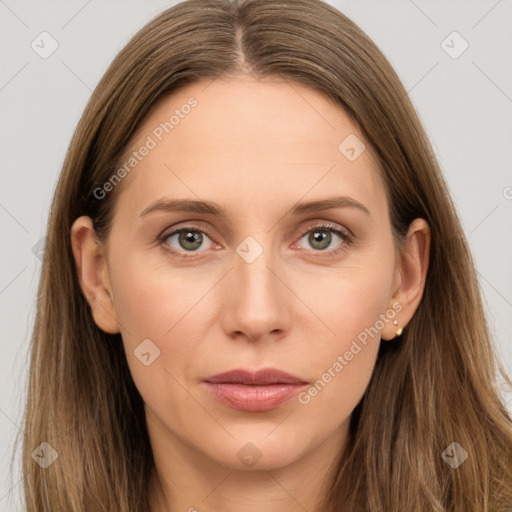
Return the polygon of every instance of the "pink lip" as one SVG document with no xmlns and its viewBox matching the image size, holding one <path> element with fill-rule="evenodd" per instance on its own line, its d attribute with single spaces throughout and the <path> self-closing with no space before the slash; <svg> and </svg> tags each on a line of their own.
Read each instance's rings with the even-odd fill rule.
<svg viewBox="0 0 512 512">
<path fill-rule="evenodd" d="M 215 375 L 207 378 L 203 381 L 209 391 L 219 400 L 236 409 L 255 412 L 271 410 L 277 407 L 297 395 L 306 384 L 304 380 L 282 371 L 270 368 L 266 368 L 256 371 L 238 369 Z"/>
</svg>

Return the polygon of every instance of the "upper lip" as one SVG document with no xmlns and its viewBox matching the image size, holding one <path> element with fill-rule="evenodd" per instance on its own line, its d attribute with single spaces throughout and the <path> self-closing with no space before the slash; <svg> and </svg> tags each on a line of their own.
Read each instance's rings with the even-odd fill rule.
<svg viewBox="0 0 512 512">
<path fill-rule="evenodd" d="M 265 368 L 257 370 L 235 369 L 208 377 L 203 381 L 213 383 L 237 383 L 251 385 L 286 384 L 304 384 L 307 382 L 300 378 L 280 370 L 272 368 Z"/>
</svg>

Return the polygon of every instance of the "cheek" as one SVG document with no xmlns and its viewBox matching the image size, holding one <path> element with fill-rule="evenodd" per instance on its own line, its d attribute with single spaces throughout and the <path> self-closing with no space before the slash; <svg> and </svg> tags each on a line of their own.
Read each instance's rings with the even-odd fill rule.
<svg viewBox="0 0 512 512">
<path fill-rule="evenodd" d="M 303 279 L 301 286 L 297 291 L 305 300 L 318 317 L 318 324 L 326 334 L 324 338 L 328 346 L 335 346 L 339 349 L 366 329 L 374 326 L 389 303 L 390 289 L 392 277 L 392 267 L 389 263 L 381 262 L 376 263 L 368 262 L 358 264 L 314 280 Z M 383 329 L 380 321 L 377 325 L 378 332 Z"/>
<path fill-rule="evenodd" d="M 393 309 L 388 310 L 391 276 L 390 265 L 382 262 L 372 265 L 365 265 L 342 272 L 336 278 L 330 277 L 322 282 L 316 282 L 314 292 L 303 283 L 303 296 L 310 298 L 308 303 L 320 319 L 316 324 L 324 335 L 315 337 L 311 335 L 315 341 L 311 346 L 303 348 L 301 358 L 307 358 L 309 367 L 314 369 L 313 383 L 298 399 L 299 403 L 306 407 L 312 415 L 314 411 L 321 415 L 326 410 L 330 411 L 328 423 L 335 425 L 347 418 L 362 397 L 369 383 L 375 364 L 380 344 L 380 332 L 385 324 L 392 321 L 394 313 Z"/>
<path fill-rule="evenodd" d="M 170 389 L 174 383 L 172 376 L 181 379 L 196 359 L 194 355 L 204 338 L 202 330 L 211 308 L 211 299 L 208 295 L 218 278 L 211 272 L 184 272 L 160 261 L 153 265 L 149 259 L 137 254 L 131 256 L 127 251 L 126 257 L 121 258 L 122 264 L 112 266 L 111 281 L 115 296 L 115 308 L 120 326 L 127 359 L 133 379 L 144 398 L 156 397 L 156 390 Z M 175 342 L 182 339 L 182 343 Z"/>
<path fill-rule="evenodd" d="M 173 268 L 161 258 L 149 257 L 137 254 L 122 259 L 122 265 L 116 266 L 112 273 L 111 281 L 115 294 L 116 313 L 120 322 L 124 337 L 134 343 L 146 338 L 158 340 L 171 335 L 176 326 L 188 316 L 188 312 L 195 308 L 203 296 L 207 294 L 212 283 L 211 274 L 203 273 L 201 278 L 198 272 L 192 273 Z"/>
</svg>

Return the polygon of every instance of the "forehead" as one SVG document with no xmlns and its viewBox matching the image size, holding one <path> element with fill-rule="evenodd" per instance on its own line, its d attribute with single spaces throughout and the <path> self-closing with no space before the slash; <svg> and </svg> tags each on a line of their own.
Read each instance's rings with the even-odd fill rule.
<svg viewBox="0 0 512 512">
<path fill-rule="evenodd" d="M 220 78 L 195 82 L 160 100 L 147 115 L 127 149 L 124 163 L 137 152 L 137 158 L 123 184 L 123 200 L 142 210 L 146 202 L 165 196 L 207 197 L 215 192 L 215 201 L 227 203 L 243 198 L 244 203 L 260 203 L 263 197 L 269 200 L 271 190 L 274 199 L 294 203 L 306 194 L 308 199 L 334 192 L 354 195 L 374 203 L 383 201 L 384 189 L 368 146 L 357 159 L 353 159 L 354 153 L 362 150 L 363 136 L 348 114 L 337 104 L 325 95 L 304 85 L 274 78 L 262 80 L 243 75 L 235 78 Z"/>
</svg>

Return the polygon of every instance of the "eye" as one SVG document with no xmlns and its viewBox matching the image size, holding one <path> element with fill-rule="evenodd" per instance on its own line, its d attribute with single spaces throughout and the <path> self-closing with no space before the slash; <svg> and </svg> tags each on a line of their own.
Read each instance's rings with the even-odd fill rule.
<svg viewBox="0 0 512 512">
<path fill-rule="evenodd" d="M 301 240 L 307 236 L 306 242 L 313 248 L 313 252 L 322 254 L 314 254 L 315 257 L 335 254 L 342 250 L 344 250 L 350 246 L 352 242 L 352 238 L 348 230 L 330 224 L 324 223 L 324 224 L 310 228 L 301 232 Z M 334 247 L 328 248 L 337 240 L 340 242 Z"/>
<path fill-rule="evenodd" d="M 158 242 L 167 251 L 179 257 L 194 257 L 195 253 L 203 252 L 201 248 L 206 250 L 217 246 L 213 241 L 208 234 L 208 230 L 203 227 L 188 225 L 164 234 L 158 238 Z M 353 242 L 352 236 L 348 229 L 327 223 L 326 223 L 301 231 L 301 237 L 299 241 L 307 236 L 307 242 L 312 248 L 312 257 L 323 257 L 335 254 L 348 248 Z M 338 244 L 333 248 L 329 247 L 338 240 Z M 300 246 L 301 249 L 309 249 Z"/>
<path fill-rule="evenodd" d="M 159 239 L 159 243 L 161 243 L 165 249 L 174 254 L 179 256 L 188 257 L 185 253 L 194 253 L 201 252 L 199 248 L 210 249 L 214 244 L 205 231 L 194 226 L 186 226 L 163 235 Z"/>
</svg>

